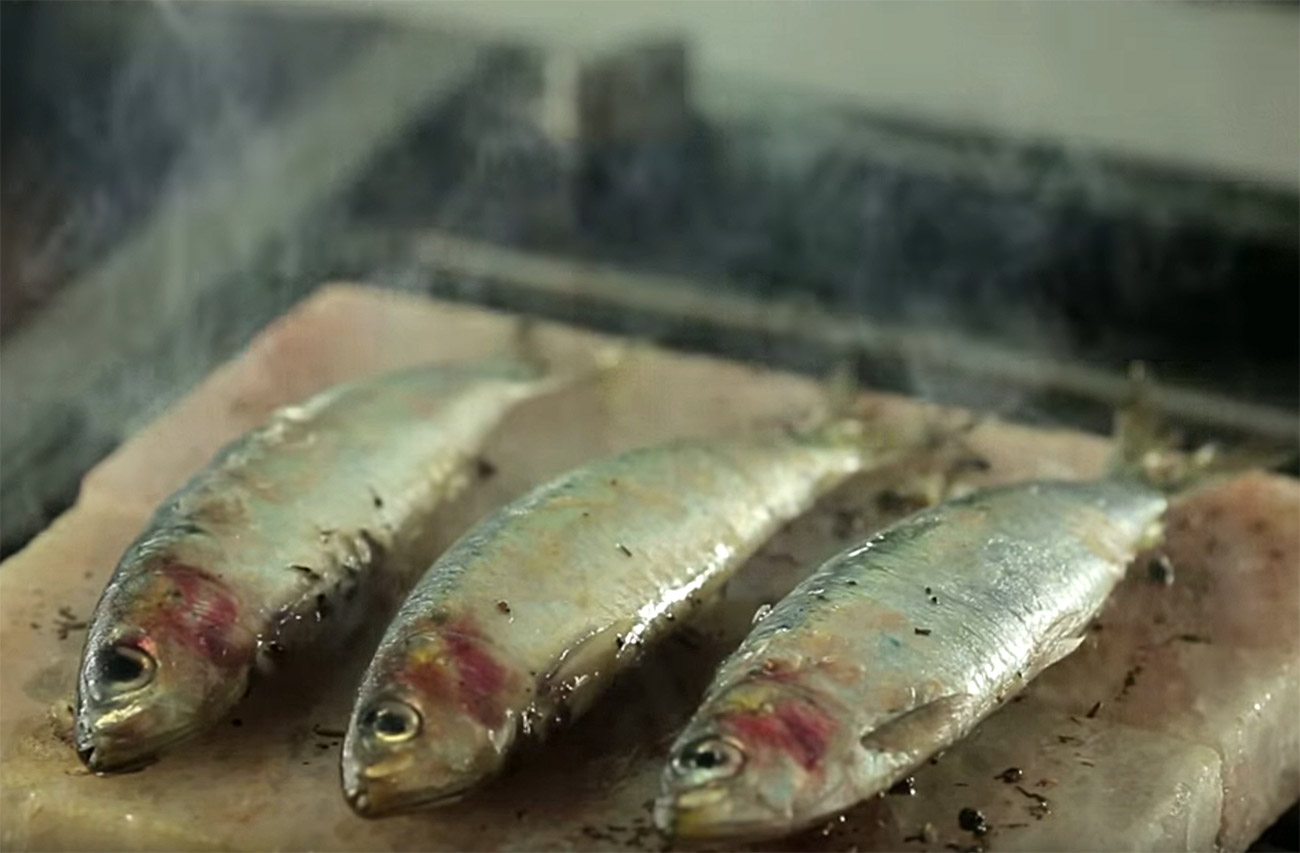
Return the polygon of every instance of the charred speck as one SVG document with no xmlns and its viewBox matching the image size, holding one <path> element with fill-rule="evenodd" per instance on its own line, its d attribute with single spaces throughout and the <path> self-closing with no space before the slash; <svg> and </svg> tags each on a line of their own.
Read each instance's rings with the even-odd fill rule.
<svg viewBox="0 0 1300 853">
<path fill-rule="evenodd" d="M 887 792 L 892 795 L 907 796 L 914 796 L 916 792 L 914 777 L 908 776 L 896 783 Z"/>
<path fill-rule="evenodd" d="M 981 473 L 990 471 L 992 468 L 992 463 L 987 458 L 980 456 L 968 456 L 960 458 L 953 463 L 952 468 L 959 472 L 966 471 Z"/>
<path fill-rule="evenodd" d="M 1101 701 L 1097 701 L 1084 716 L 1090 719 L 1095 717 L 1101 708 L 1103 703 Z"/>
<path fill-rule="evenodd" d="M 815 598 L 820 601 L 827 601 L 828 599 L 826 595 L 822 593 L 815 594 Z"/>
<path fill-rule="evenodd" d="M 504 600 L 498 600 L 496 603 L 496 609 L 501 613 L 509 615 L 512 611 L 508 602 Z"/>
<path fill-rule="evenodd" d="M 1026 797 L 1034 801 L 1033 805 L 1029 809 L 1031 815 L 1040 820 L 1050 813 L 1050 803 L 1047 798 L 1039 794 L 1027 790 L 1021 786 L 1017 785 L 1016 790 Z"/>
<path fill-rule="evenodd" d="M 983 836 L 987 834 L 989 829 L 986 819 L 980 811 L 973 808 L 967 807 L 961 809 L 958 816 L 958 823 L 961 829 L 972 833 L 977 836 Z"/>
<path fill-rule="evenodd" d="M 481 479 L 486 479 L 490 478 L 496 474 L 498 470 L 494 464 L 485 457 L 480 456 L 475 459 L 475 469 L 477 476 Z"/>
<path fill-rule="evenodd" d="M 914 628 L 914 634 L 922 636 L 928 636 L 932 634 L 932 629 L 922 628 Z"/>
<path fill-rule="evenodd" d="M 324 593 L 318 593 L 315 600 L 316 608 L 316 615 L 318 620 L 322 620 L 328 618 L 331 614 L 332 610 L 328 598 Z"/>
<path fill-rule="evenodd" d="M 617 478 L 613 478 L 608 482 L 612 486 L 617 486 L 618 484 L 618 480 Z"/>
<path fill-rule="evenodd" d="M 1082 741 L 1078 737 L 1069 735 L 1058 735 L 1057 738 L 1058 742 L 1062 744 L 1079 743 Z"/>
<path fill-rule="evenodd" d="M 241 727 L 243 723 L 240 718 L 232 718 L 231 723 L 232 727 Z"/>
<path fill-rule="evenodd" d="M 371 490 L 372 503 L 375 508 L 382 508 L 384 504 L 382 497 L 376 492 Z"/>
<path fill-rule="evenodd" d="M 851 510 L 843 509 L 835 509 L 832 519 L 831 532 L 833 536 L 838 539 L 844 539 L 852 535 L 856 527 L 856 519 L 855 515 Z"/>
<path fill-rule="evenodd" d="M 77 619 L 69 607 L 63 606 L 58 609 L 59 618 L 56 622 L 57 636 L 59 640 L 63 640 L 67 638 L 71 632 L 83 630 L 88 627 L 88 622 Z"/>
<path fill-rule="evenodd" d="M 933 592 L 933 591 L 931 587 L 928 586 L 924 588 L 925 595 L 930 596 Z"/>
<path fill-rule="evenodd" d="M 933 596 L 930 596 L 929 600 L 931 604 L 937 605 L 939 601 L 937 597 L 932 595 Z"/>
<path fill-rule="evenodd" d="M 1173 585 L 1175 578 L 1175 568 L 1166 554 L 1159 554 L 1151 558 L 1148 564 L 1148 578 L 1151 582 L 1167 586 Z"/>
<path fill-rule="evenodd" d="M 1138 665 L 1130 669 L 1125 675 L 1123 685 L 1120 694 L 1122 698 L 1136 683 L 1137 677 L 1142 670 L 1142 666 Z"/>
<path fill-rule="evenodd" d="M 995 777 L 1006 783 L 1010 784 L 1018 782 L 1023 778 L 1023 771 L 1017 767 L 1013 766 L 1006 769 Z"/>
<path fill-rule="evenodd" d="M 615 638 L 615 642 L 616 648 L 620 649 L 624 646 L 625 642 L 623 635 L 619 634 Z"/>
<path fill-rule="evenodd" d="M 345 730 L 322 727 L 318 724 L 313 724 L 312 731 L 316 736 L 326 738 L 335 738 L 340 739 L 346 736 Z"/>
<path fill-rule="evenodd" d="M 1183 642 L 1192 643 L 1207 644 L 1211 643 L 1211 639 L 1202 635 L 1187 633 L 1179 635 L 1178 639 Z"/>
<path fill-rule="evenodd" d="M 319 580 L 320 576 L 315 570 L 310 567 L 300 564 L 291 564 L 290 568 L 295 571 L 303 575 L 310 580 Z"/>
<path fill-rule="evenodd" d="M 632 556 L 632 551 L 625 545 L 621 543 L 618 543 L 617 547 L 625 556 L 630 557 Z"/>
<path fill-rule="evenodd" d="M 845 580 L 846 586 L 857 586 L 858 582 L 852 579 Z"/>
<path fill-rule="evenodd" d="M 938 835 L 935 828 L 932 824 L 927 822 L 913 835 L 903 838 L 904 843 L 913 841 L 922 843 L 931 844 L 935 843 L 938 839 Z"/>
<path fill-rule="evenodd" d="M 878 493 L 876 499 L 876 508 L 883 514 L 897 515 L 913 511 L 920 508 L 921 502 L 893 489 L 885 489 Z"/>
</svg>

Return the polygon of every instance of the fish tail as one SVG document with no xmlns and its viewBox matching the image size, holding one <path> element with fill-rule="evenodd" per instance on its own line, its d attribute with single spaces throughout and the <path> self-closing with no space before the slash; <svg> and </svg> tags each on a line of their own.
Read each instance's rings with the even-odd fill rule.
<svg viewBox="0 0 1300 853">
<path fill-rule="evenodd" d="M 899 461 L 917 456 L 927 456 L 949 448 L 965 446 L 961 443 L 984 419 L 981 415 L 962 413 L 955 420 L 947 413 L 935 408 L 916 415 L 901 416 L 895 413 L 885 414 L 879 405 L 863 405 L 851 362 L 841 360 L 823 383 L 827 413 L 822 425 L 813 430 L 815 437 L 823 442 L 856 448 L 864 468 Z"/>
<path fill-rule="evenodd" d="M 1294 460 L 1296 450 L 1248 443 L 1226 449 L 1215 443 L 1205 443 L 1190 452 L 1182 451 L 1183 437 L 1164 422 L 1158 411 L 1156 383 L 1147 365 L 1142 362 L 1133 362 L 1128 369 L 1130 388 L 1128 399 L 1117 409 L 1114 419 L 1115 450 L 1109 464 L 1110 473 L 1115 476 L 1136 478 L 1148 485 L 1167 493 L 1175 493 L 1209 480 L 1225 477 L 1252 469 L 1277 467 Z"/>
<path fill-rule="evenodd" d="M 610 343 L 583 347 L 576 353 L 567 352 L 557 353 L 548 352 L 543 340 L 543 324 L 534 316 L 521 316 L 515 322 L 508 351 L 512 360 L 526 367 L 531 375 L 538 379 L 538 390 L 544 392 L 603 378 L 622 366 L 627 359 L 630 345 L 619 343 Z"/>
<path fill-rule="evenodd" d="M 511 357 L 533 369 L 538 377 L 550 375 L 553 371 L 551 360 L 543 351 L 539 338 L 539 323 L 535 317 L 524 315 L 516 319 L 512 332 L 509 348 Z"/>
</svg>

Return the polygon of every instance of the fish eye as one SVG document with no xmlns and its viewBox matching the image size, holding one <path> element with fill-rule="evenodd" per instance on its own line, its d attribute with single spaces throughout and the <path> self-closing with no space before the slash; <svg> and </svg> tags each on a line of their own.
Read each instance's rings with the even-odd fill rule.
<svg viewBox="0 0 1300 853">
<path fill-rule="evenodd" d="M 100 660 L 100 672 L 103 681 L 113 694 L 121 694 L 142 688 L 151 682 L 156 670 L 156 662 L 152 656 L 135 646 L 127 644 L 117 644 L 106 649 L 102 654 Z"/>
<path fill-rule="evenodd" d="M 744 753 L 739 746 L 724 738 L 709 736 L 694 741 L 681 748 L 673 759 L 674 770 L 680 775 L 704 775 L 710 778 L 725 778 L 736 774 L 743 766 L 745 759 Z"/>
<path fill-rule="evenodd" d="M 365 730 L 380 741 L 394 743 L 410 740 L 420 730 L 421 718 L 417 710 L 406 703 L 394 700 L 385 700 L 371 707 L 363 717 L 361 723 Z"/>
</svg>

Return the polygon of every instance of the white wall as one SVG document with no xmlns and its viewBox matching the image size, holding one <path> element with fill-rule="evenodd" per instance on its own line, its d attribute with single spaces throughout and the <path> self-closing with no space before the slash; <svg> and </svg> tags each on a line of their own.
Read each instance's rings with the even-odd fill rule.
<svg viewBox="0 0 1300 853">
<path fill-rule="evenodd" d="M 682 33 L 690 37 L 702 86 L 715 75 L 747 78 L 785 90 L 845 99 L 866 107 L 1029 137 L 1043 137 L 1300 188 L 1300 15 L 1293 8 L 1234 3 L 1035 1 L 861 2 L 645 2 L 641 0 L 501 0 L 482 2 L 421 2 L 366 4 L 374 13 L 511 35 L 581 50 L 597 49 L 646 33 Z"/>
</svg>

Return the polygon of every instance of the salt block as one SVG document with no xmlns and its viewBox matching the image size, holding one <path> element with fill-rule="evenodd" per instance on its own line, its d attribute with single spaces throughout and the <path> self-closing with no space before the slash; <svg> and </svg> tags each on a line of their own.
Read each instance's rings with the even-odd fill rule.
<svg viewBox="0 0 1300 853">
<path fill-rule="evenodd" d="M 650 806 L 671 738 L 691 712 L 719 659 L 742 637 L 756 608 L 779 597 L 823 557 L 912 509 L 917 477 L 935 473 L 930 463 L 894 465 L 848 484 L 774 538 L 713 604 L 621 681 L 584 718 L 545 744 L 525 748 L 512 771 L 451 808 L 373 822 L 353 816 L 338 791 L 338 750 L 355 683 L 384 626 L 377 620 L 335 656 L 290 660 L 223 723 L 140 773 L 102 779 L 88 775 L 67 742 L 68 710 L 86 620 L 119 555 L 157 504 L 225 444 L 273 410 L 331 384 L 423 361 L 477 358 L 507 348 L 516 324 L 508 315 L 359 287 L 328 287 L 265 330 L 250 346 L 88 474 L 76 505 L 0 569 L 0 842 L 6 849 L 605 849 L 660 850 L 667 843 L 651 827 Z M 1208 490 L 1184 506 L 1221 506 L 1217 518 L 1172 525 L 1167 549 L 1177 569 L 1172 587 L 1151 587 L 1141 565 L 1119 591 L 1086 649 L 1044 675 L 1023 702 L 1011 703 L 916 777 L 916 798 L 887 797 L 862 805 L 828 828 L 781 842 L 804 849 L 924 849 L 975 842 L 953 822 L 960 803 L 982 809 L 994 829 L 982 842 L 991 849 L 1203 849 L 1214 840 L 1240 848 L 1295 795 L 1295 693 L 1295 661 L 1282 652 L 1299 629 L 1295 613 L 1278 604 L 1296 591 L 1297 483 L 1256 475 Z M 806 421 L 825 405 L 824 391 L 806 378 L 636 345 L 613 376 L 522 405 L 484 447 L 484 476 L 436 521 L 444 546 L 480 517 L 536 483 L 589 459 L 671 438 Z M 965 449 L 990 463 L 968 485 L 1100 474 L 1109 446 L 1097 437 L 992 422 L 975 431 Z M 994 777 L 1004 760 L 1056 781 L 1048 816 L 1023 818 L 1028 798 Z M 892 395 L 865 394 L 861 404 L 882 422 L 905 428 L 935 418 L 935 410 Z M 543 323 L 542 348 L 563 365 L 610 339 Z M 1144 668 L 1121 702 L 1117 697 L 1140 651 Z M 943 830 L 934 842 L 909 840 L 926 821 Z M 1163 641 L 1180 633 L 1207 635 L 1213 642 Z M 1221 542 L 1211 552 L 1203 537 L 1216 530 Z"/>
<path fill-rule="evenodd" d="M 1224 805 L 1221 846 L 1239 850 L 1300 795 L 1300 657 L 1300 497 L 1291 481 L 1254 473 L 1176 501 L 1165 521 L 1170 538 L 1157 549 L 1140 556 L 1096 623 L 1080 651 L 1043 675 L 1028 689 L 1031 694 L 1068 711 L 1170 734 L 1213 747 L 1223 759 Z M 1279 780 L 1277 786 L 1258 787 L 1259 778 Z"/>
</svg>

